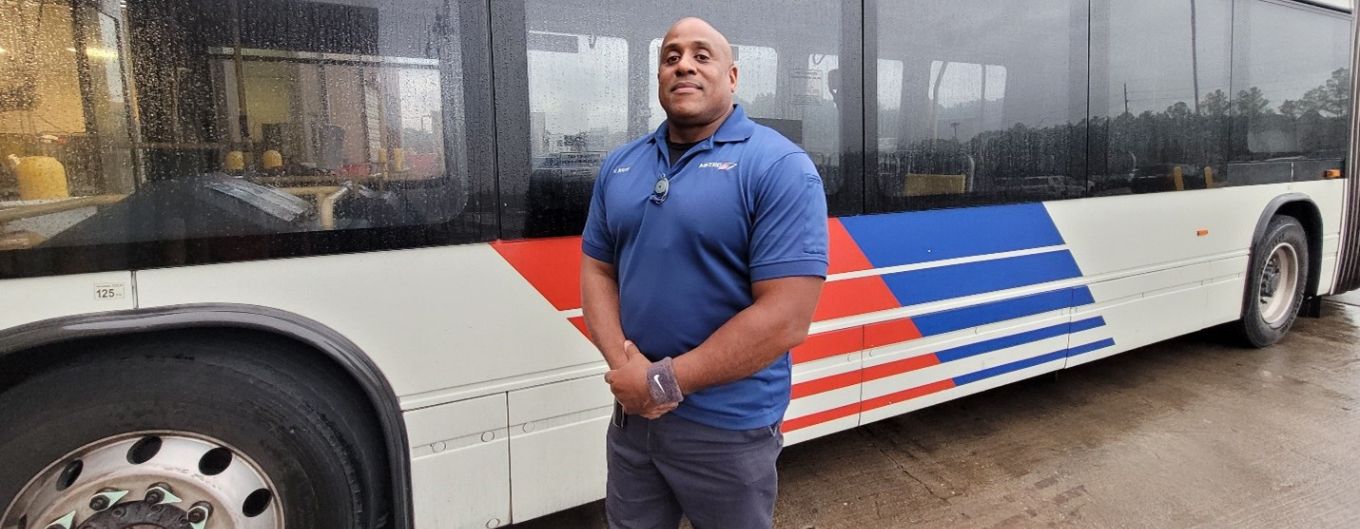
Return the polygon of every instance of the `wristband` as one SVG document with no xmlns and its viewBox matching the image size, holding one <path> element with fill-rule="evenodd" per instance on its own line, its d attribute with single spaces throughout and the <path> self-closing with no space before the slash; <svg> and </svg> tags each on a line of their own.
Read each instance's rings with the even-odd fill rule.
<svg viewBox="0 0 1360 529">
<path fill-rule="evenodd" d="M 659 361 L 651 364 L 647 371 L 647 385 L 654 404 L 671 404 L 678 403 L 684 400 L 678 381 L 675 375 L 672 358 L 667 357 Z"/>
</svg>

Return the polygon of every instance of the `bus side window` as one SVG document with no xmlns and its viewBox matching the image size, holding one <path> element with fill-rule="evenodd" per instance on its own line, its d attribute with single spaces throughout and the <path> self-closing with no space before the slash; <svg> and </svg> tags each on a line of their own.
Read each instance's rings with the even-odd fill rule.
<svg viewBox="0 0 1360 529">
<path fill-rule="evenodd" d="M 829 0 L 802 2 L 698 2 L 704 9 L 651 3 L 604 6 L 594 2 L 530 0 L 523 3 L 527 52 L 529 163 L 514 160 L 501 167 L 502 237 L 507 238 L 577 235 L 581 232 L 598 168 L 609 151 L 655 130 L 666 118 L 657 98 L 657 73 L 661 40 L 670 25 L 684 16 L 701 13 L 730 39 L 740 76 L 736 98 L 754 121 L 769 126 L 803 147 L 823 175 L 833 214 L 860 213 L 858 182 L 843 183 L 841 161 L 852 154 L 841 146 L 842 128 L 848 125 L 830 89 L 831 71 L 839 68 L 835 53 L 850 40 L 842 33 L 841 2 Z M 782 12 L 779 24 L 766 23 L 771 11 Z"/>
<path fill-rule="evenodd" d="M 1308 6 L 1251 0 L 1238 2 L 1234 32 L 1232 95 L 1229 101 L 1232 107 L 1231 161 L 1226 168 L 1225 186 L 1323 179 L 1329 171 L 1339 169 L 1346 154 L 1350 113 L 1352 109 L 1349 63 L 1351 24 L 1344 16 Z"/>
<path fill-rule="evenodd" d="M 1179 0 L 1151 0 L 1135 4 L 1108 0 L 1094 4 L 1092 35 L 1092 136 L 1090 193 L 1098 196 L 1213 188 L 1223 184 L 1229 106 L 1226 101 L 1228 91 L 1232 0 L 1198 0 L 1192 4 Z"/>
<path fill-rule="evenodd" d="M 999 3 L 976 0 L 929 0 L 907 3 L 878 2 L 877 13 L 865 13 L 877 23 L 877 51 L 876 108 L 878 127 L 873 141 L 878 154 L 866 176 L 866 210 L 880 212 L 1078 197 L 1085 193 L 1086 43 L 1082 25 L 1087 18 L 1087 3 L 1074 0 L 1048 0 L 1020 3 Z"/>
</svg>

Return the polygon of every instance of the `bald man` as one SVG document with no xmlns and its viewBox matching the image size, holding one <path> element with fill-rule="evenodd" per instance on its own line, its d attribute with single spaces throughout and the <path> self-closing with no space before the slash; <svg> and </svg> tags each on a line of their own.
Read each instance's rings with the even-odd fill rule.
<svg viewBox="0 0 1360 529">
<path fill-rule="evenodd" d="M 607 157 L 597 178 L 582 246 L 581 284 L 585 319 L 592 339 L 610 366 L 605 378 L 618 403 L 607 437 L 608 462 L 607 513 L 611 529 L 676 528 L 683 514 L 699 529 L 771 528 L 777 485 L 775 462 L 783 444 L 780 423 L 789 402 L 791 365 L 788 350 L 805 339 L 827 269 L 826 205 L 821 178 L 806 152 L 774 131 L 754 123 L 734 100 L 739 75 L 728 40 L 703 19 L 687 18 L 674 23 L 665 36 L 659 53 L 658 97 L 667 119 L 655 132 L 618 148 Z"/>
</svg>

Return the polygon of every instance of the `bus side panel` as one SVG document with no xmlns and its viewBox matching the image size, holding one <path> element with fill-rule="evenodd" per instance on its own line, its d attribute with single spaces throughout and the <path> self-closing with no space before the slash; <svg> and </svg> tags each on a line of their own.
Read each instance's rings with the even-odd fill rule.
<svg viewBox="0 0 1360 529">
<path fill-rule="evenodd" d="M 1295 183 L 1292 187 L 1302 192 L 1308 193 L 1318 205 L 1324 226 L 1323 235 L 1322 262 L 1317 290 L 1314 294 L 1321 295 L 1331 294 L 1338 266 L 1341 243 L 1342 218 L 1345 207 L 1345 180 L 1336 179 Z"/>
<path fill-rule="evenodd" d="M 1063 309 L 1007 322 L 981 333 L 974 327 L 942 335 L 871 349 L 866 365 L 862 423 L 877 421 L 1047 372 L 1061 369 L 1067 346 L 1067 326 L 1070 321 L 1070 310 Z"/>
<path fill-rule="evenodd" d="M 1271 200 L 1286 193 L 1303 193 L 1315 201 L 1323 220 L 1323 247 L 1319 293 L 1326 293 L 1335 267 L 1340 208 L 1340 181 L 1312 181 L 1286 184 L 1238 187 L 1203 191 L 1096 198 L 1046 204 L 1090 284 L 1096 304 L 1077 309 L 1077 317 L 1100 316 L 1110 322 L 1115 345 L 1091 353 L 1072 356 L 1068 365 L 1076 365 L 1236 319 L 1240 316 L 1252 237 L 1262 213 Z M 1093 337 L 1088 332 L 1073 334 L 1073 346 Z"/>
<path fill-rule="evenodd" d="M 602 377 L 599 375 L 509 392 L 510 454 L 513 523 L 517 523 L 595 500 L 604 496 L 606 471 L 605 436 L 613 408 L 614 399 Z"/>
<path fill-rule="evenodd" d="M 435 405 L 495 391 L 482 388 L 507 380 L 600 362 L 600 355 L 583 335 L 488 245 L 475 245 L 138 271 L 140 306 L 149 307 L 193 303 L 237 303 L 267 306 L 311 318 L 346 336 L 367 353 L 383 372 L 406 409 Z M 576 268 L 562 270 L 562 280 L 575 288 Z"/>
<path fill-rule="evenodd" d="M 408 412 L 404 415 L 412 451 L 412 479 L 416 527 L 479 529 L 510 524 L 509 434 L 505 394 L 500 394 Z"/>
<path fill-rule="evenodd" d="M 5 280 L 0 291 L 0 330 L 41 320 L 80 314 L 131 309 L 135 307 L 137 299 L 132 274 L 128 272 L 109 272 L 102 273 L 47 277 L 43 278 Z"/>
</svg>

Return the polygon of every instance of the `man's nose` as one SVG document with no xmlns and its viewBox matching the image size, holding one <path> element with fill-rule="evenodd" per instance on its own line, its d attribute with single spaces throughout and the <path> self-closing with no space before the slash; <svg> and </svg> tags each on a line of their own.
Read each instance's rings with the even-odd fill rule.
<svg viewBox="0 0 1360 529">
<path fill-rule="evenodd" d="M 687 75 L 697 73 L 697 66 L 692 56 L 687 54 L 682 56 L 676 67 L 676 75 Z"/>
</svg>

